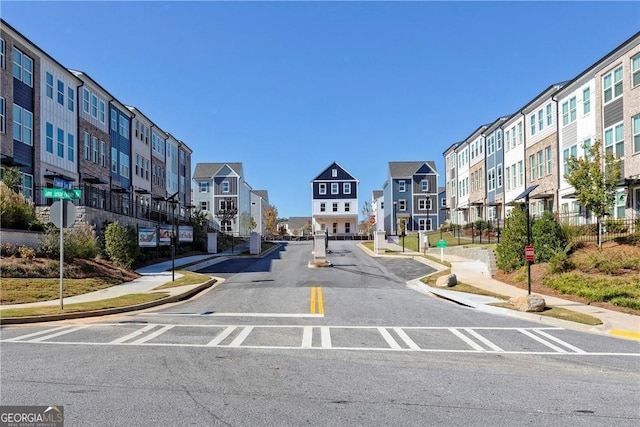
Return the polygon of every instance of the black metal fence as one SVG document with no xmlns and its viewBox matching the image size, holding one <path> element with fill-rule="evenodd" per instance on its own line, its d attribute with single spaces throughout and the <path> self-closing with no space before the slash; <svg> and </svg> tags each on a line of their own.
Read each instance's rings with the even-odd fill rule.
<svg viewBox="0 0 640 427">
<path fill-rule="evenodd" d="M 617 241 L 640 237 L 640 217 L 636 218 L 625 218 L 617 219 L 606 217 L 602 222 L 601 233 L 602 241 Z M 598 242 L 598 223 L 595 217 L 586 218 L 580 215 L 561 214 L 556 216 L 559 222 L 567 227 L 573 238 L 579 241 L 594 242 Z"/>
</svg>

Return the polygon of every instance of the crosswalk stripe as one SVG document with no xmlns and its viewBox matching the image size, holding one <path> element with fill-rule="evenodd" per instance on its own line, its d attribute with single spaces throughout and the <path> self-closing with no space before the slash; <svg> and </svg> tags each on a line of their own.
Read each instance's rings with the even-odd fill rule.
<svg viewBox="0 0 640 427">
<path fill-rule="evenodd" d="M 545 337 L 563 346 L 572 350 L 577 353 L 582 354 L 586 354 L 586 352 L 585 351 L 570 344 L 545 332 L 541 330 L 535 330 L 536 333 Z"/>
<path fill-rule="evenodd" d="M 12 342 L 24 340 L 33 337 L 46 334 L 49 334 L 56 331 L 72 328 L 72 326 L 61 326 L 55 328 L 36 332 L 4 340 L 2 341 L 7 342 Z"/>
<path fill-rule="evenodd" d="M 131 342 L 131 344 L 141 344 L 155 338 L 174 327 L 174 325 L 167 325 L 135 341 Z"/>
<path fill-rule="evenodd" d="M 486 351 L 486 350 L 468 337 L 462 333 L 462 332 L 455 328 L 448 328 L 450 332 L 451 332 L 470 346 L 474 349 L 480 351 Z"/>
<path fill-rule="evenodd" d="M 243 329 L 240 333 L 229 345 L 229 347 L 239 347 L 248 336 L 250 334 L 254 327 L 252 326 L 247 326 L 243 328 Z"/>
<path fill-rule="evenodd" d="M 494 351 L 499 352 L 503 352 L 504 350 L 492 342 L 481 335 L 471 328 L 464 328 L 465 331 L 483 343 Z"/>
<path fill-rule="evenodd" d="M 206 345 L 209 346 L 216 346 L 219 344 L 231 334 L 236 328 L 235 326 L 230 326 L 225 329 Z"/>
<path fill-rule="evenodd" d="M 330 328 L 326 326 L 322 326 L 321 329 L 321 347 L 324 349 L 328 349 L 332 348 L 331 336 L 330 332 Z"/>
<path fill-rule="evenodd" d="M 518 331 L 527 336 L 560 353 L 566 353 L 566 350 L 563 349 L 547 341 L 542 338 L 537 336 L 530 332 L 524 329 L 520 328 Z"/>
<path fill-rule="evenodd" d="M 144 333 L 156 327 L 158 325 L 154 324 L 150 324 L 133 332 L 110 342 L 110 344 L 119 344 L 123 343 Z"/>
<path fill-rule="evenodd" d="M 402 348 L 395 340 L 391 335 L 386 328 L 383 328 L 379 327 L 378 330 L 387 343 L 392 349 L 401 350 Z"/>
<path fill-rule="evenodd" d="M 303 329 L 303 333 L 302 342 L 301 346 L 304 348 L 310 348 L 312 347 L 312 343 L 313 329 L 311 326 L 304 326 Z"/>
<path fill-rule="evenodd" d="M 420 348 L 406 333 L 402 328 L 394 327 L 396 328 L 393 328 L 396 333 L 404 342 L 410 349 L 415 350 L 420 350 Z"/>
<path fill-rule="evenodd" d="M 54 333 L 43 336 L 41 336 L 32 340 L 29 341 L 31 342 L 40 342 L 53 338 L 84 329 L 90 326 L 88 325 L 83 325 L 85 326 L 81 326 L 56 332 Z"/>
</svg>

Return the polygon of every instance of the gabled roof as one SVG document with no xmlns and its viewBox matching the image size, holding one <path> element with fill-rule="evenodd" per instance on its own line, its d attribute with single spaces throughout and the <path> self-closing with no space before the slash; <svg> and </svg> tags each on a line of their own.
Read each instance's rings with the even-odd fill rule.
<svg viewBox="0 0 640 427">
<path fill-rule="evenodd" d="M 310 217 L 290 217 L 288 220 L 288 227 L 290 230 L 294 230 L 303 229 L 307 223 L 311 225 L 312 218 Z"/>
<path fill-rule="evenodd" d="M 227 166 L 240 176 L 243 177 L 243 170 L 242 163 L 236 162 L 238 163 L 197 163 L 193 175 L 193 179 L 209 179 L 215 176 L 223 167 Z"/>
<path fill-rule="evenodd" d="M 409 178 L 418 173 L 424 174 L 431 173 L 437 174 L 437 169 L 434 161 L 402 161 L 400 162 L 389 162 L 389 171 L 391 178 Z M 424 166 L 426 165 L 431 169 L 430 171 Z"/>
<path fill-rule="evenodd" d="M 267 203 L 269 202 L 268 199 L 268 191 L 266 190 L 252 190 L 252 194 L 253 193 L 260 197 Z"/>
<path fill-rule="evenodd" d="M 497 129 L 506 121 L 513 116 L 513 114 L 509 114 L 509 115 L 499 117 L 490 125 L 489 125 L 485 131 L 485 134 L 489 134 L 496 130 Z"/>
<path fill-rule="evenodd" d="M 357 179 L 344 168 L 336 162 L 334 162 L 323 170 L 317 177 L 312 180 L 312 182 L 318 180 L 342 180 L 340 181 L 349 180 L 353 180 L 359 182 Z M 338 177 L 332 177 L 330 170 L 332 169 L 338 169 Z"/>
<path fill-rule="evenodd" d="M 443 156 L 445 156 L 450 152 L 455 151 L 455 149 L 463 142 L 458 142 L 454 143 L 448 148 L 443 152 Z"/>
<path fill-rule="evenodd" d="M 383 196 L 383 191 L 381 190 L 374 190 L 372 193 L 372 197 L 375 199 L 377 199 Z"/>
<path fill-rule="evenodd" d="M 528 108 L 535 106 L 541 101 L 550 98 L 569 81 L 565 81 L 550 85 L 528 103 L 519 110 L 520 112 L 525 113 L 529 113 Z"/>
<path fill-rule="evenodd" d="M 482 134 L 491 124 L 492 123 L 487 123 L 489 124 L 485 124 L 481 125 L 476 129 L 464 140 L 463 144 L 473 142 L 473 140 Z"/>
</svg>

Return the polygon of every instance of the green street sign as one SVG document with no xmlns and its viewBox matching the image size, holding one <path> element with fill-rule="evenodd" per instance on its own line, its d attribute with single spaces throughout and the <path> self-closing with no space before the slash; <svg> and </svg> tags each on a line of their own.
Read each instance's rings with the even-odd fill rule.
<svg viewBox="0 0 640 427">
<path fill-rule="evenodd" d="M 72 189 L 50 188 L 42 188 L 42 194 L 43 198 L 51 198 L 68 200 L 75 199 L 80 199 L 82 195 L 82 190 L 78 189 Z"/>
<path fill-rule="evenodd" d="M 437 241 L 436 246 L 438 248 L 446 248 L 448 245 L 446 240 L 445 240 L 442 239 Z"/>
</svg>

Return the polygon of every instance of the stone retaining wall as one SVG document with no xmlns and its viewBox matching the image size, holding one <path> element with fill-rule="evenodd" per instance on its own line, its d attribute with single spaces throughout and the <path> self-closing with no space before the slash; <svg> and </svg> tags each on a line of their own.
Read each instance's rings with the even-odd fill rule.
<svg viewBox="0 0 640 427">
<path fill-rule="evenodd" d="M 497 273 L 497 266 L 495 252 L 491 249 L 480 247 L 473 247 L 456 246 L 452 247 L 448 247 L 444 249 L 444 253 L 458 256 L 473 260 L 477 260 L 487 265 L 489 273 L 493 276 Z M 440 252 L 440 249 L 434 248 L 430 248 L 428 252 L 433 256 L 439 256 Z"/>
<path fill-rule="evenodd" d="M 34 249 L 38 249 L 38 238 L 43 233 L 32 231 L 16 230 L 0 229 L 0 243 L 5 244 L 10 244 L 17 247 L 24 246 L 29 247 Z"/>
</svg>

